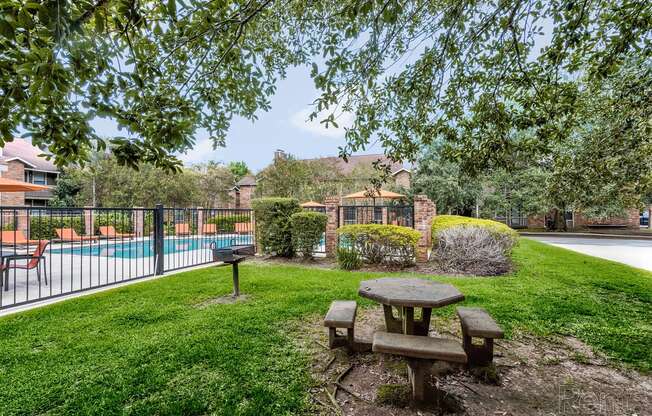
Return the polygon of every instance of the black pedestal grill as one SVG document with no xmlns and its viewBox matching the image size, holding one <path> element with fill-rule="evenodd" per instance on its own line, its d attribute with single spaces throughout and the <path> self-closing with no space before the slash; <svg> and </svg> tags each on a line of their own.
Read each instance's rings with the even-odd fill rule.
<svg viewBox="0 0 652 416">
<path fill-rule="evenodd" d="M 255 245 L 232 245 L 218 249 L 214 241 L 210 246 L 212 250 L 214 262 L 221 262 L 232 265 L 233 281 L 234 289 L 233 296 L 235 297 L 239 296 L 239 277 L 238 264 L 244 260 L 246 256 L 255 254 Z"/>
</svg>

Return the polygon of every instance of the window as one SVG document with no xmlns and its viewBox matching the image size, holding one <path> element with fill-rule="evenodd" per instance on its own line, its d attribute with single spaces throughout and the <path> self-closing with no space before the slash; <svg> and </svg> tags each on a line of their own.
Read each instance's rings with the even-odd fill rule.
<svg viewBox="0 0 652 416">
<path fill-rule="evenodd" d="M 357 222 L 356 215 L 356 211 L 355 207 L 347 206 L 344 207 L 344 224 L 346 225 L 350 224 L 354 224 Z"/>
<path fill-rule="evenodd" d="M 46 174 L 42 172 L 33 172 L 32 177 L 32 183 L 35 184 L 42 185 L 46 185 L 47 183 L 46 178 Z"/>
<path fill-rule="evenodd" d="M 378 224 L 382 224 L 383 222 L 383 207 L 374 207 L 374 218 L 373 223 Z"/>
</svg>

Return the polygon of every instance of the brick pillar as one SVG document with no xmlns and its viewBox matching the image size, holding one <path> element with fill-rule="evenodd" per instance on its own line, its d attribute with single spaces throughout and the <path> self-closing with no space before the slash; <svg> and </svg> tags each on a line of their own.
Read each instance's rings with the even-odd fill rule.
<svg viewBox="0 0 652 416">
<path fill-rule="evenodd" d="M 87 206 L 85 207 L 84 208 L 84 214 L 85 234 L 88 235 L 94 235 L 94 220 L 93 211 L 91 206 Z"/>
<path fill-rule="evenodd" d="M 202 234 L 203 234 L 204 215 L 203 208 L 201 207 L 197 207 L 197 213 L 198 211 L 197 218 L 197 234 L 201 235 Z"/>
<path fill-rule="evenodd" d="M 391 224 L 391 221 L 388 221 L 388 209 L 385 205 L 382 209 L 382 224 L 386 225 L 387 224 Z"/>
<path fill-rule="evenodd" d="M 416 195 L 414 198 L 414 227 L 421 235 L 417 247 L 417 262 L 424 262 L 428 260 L 429 252 L 432 247 L 431 229 L 432 221 L 436 215 L 436 204 L 424 195 Z"/>
<path fill-rule="evenodd" d="M 28 216 L 27 217 L 28 212 L 27 209 L 18 209 L 16 213 L 17 215 L 17 224 L 15 224 L 16 228 L 16 230 L 22 231 L 26 237 L 30 235 L 29 231 Z"/>
<path fill-rule="evenodd" d="M 324 202 L 326 214 L 328 217 L 325 234 L 325 250 L 327 256 L 331 257 L 335 256 L 337 248 L 337 229 L 339 225 L 338 222 L 338 213 L 340 202 L 339 197 L 327 197 Z"/>
<path fill-rule="evenodd" d="M 136 237 L 143 237 L 144 233 L 144 212 L 142 207 L 134 207 L 132 214 L 133 232 Z"/>
</svg>

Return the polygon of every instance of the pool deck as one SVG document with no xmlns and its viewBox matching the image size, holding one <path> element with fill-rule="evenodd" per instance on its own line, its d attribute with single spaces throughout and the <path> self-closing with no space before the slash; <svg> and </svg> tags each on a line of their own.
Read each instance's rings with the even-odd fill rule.
<svg viewBox="0 0 652 416">
<path fill-rule="evenodd" d="M 131 258 L 113 257 L 103 255 L 75 254 L 75 249 L 81 246 L 76 244 L 53 242 L 45 254 L 47 265 L 48 285 L 43 278 L 39 283 L 35 269 L 28 270 L 10 269 L 8 290 L 5 291 L 3 274 L 3 286 L 0 292 L 0 305 L 4 308 L 30 301 L 57 296 L 63 296 L 75 293 L 86 294 L 88 290 L 95 288 L 104 290 L 112 288 L 121 283 L 139 281 L 146 277 L 155 276 L 155 256 Z M 206 241 L 211 236 L 189 236 L 187 237 L 166 237 L 166 245 L 174 244 L 174 250 L 179 250 L 164 255 L 164 269 L 166 274 L 176 270 L 185 271 L 192 267 L 212 263 L 212 253 Z M 110 247 L 114 244 L 129 244 L 128 240 L 102 240 L 98 243 L 83 243 L 84 247 Z M 151 238 L 132 238 L 130 242 L 134 246 L 151 244 Z M 198 249 L 190 249 L 192 240 L 201 244 L 194 244 Z M 232 238 L 232 235 L 220 235 L 219 238 Z M 17 249 L 18 254 L 28 251 Z M 0 312 L 10 311 L 11 309 L 1 309 Z M 18 263 L 25 264 L 24 260 Z"/>
</svg>

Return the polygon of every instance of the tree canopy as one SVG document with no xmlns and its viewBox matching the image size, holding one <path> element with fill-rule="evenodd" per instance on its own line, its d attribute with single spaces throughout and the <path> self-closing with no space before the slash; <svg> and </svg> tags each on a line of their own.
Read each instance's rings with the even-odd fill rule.
<svg viewBox="0 0 652 416">
<path fill-rule="evenodd" d="M 559 0 L 443 1 L 353 0 L 316 2 L 259 0 L 171 0 L 3 1 L 0 23 L 0 136 L 4 142 L 22 129 L 32 136 L 33 143 L 52 152 L 58 165 L 87 161 L 94 150 L 103 150 L 109 143 L 118 163 L 138 167 L 143 161 L 168 170 L 180 167 L 174 153 L 192 147 L 197 129 L 207 129 L 216 147 L 223 144 L 232 116 L 255 119 L 258 111 L 268 110 L 276 82 L 291 65 L 308 65 L 320 95 L 315 102 L 313 118 L 325 111 L 324 125 L 336 124 L 337 113 L 350 112 L 356 117 L 339 152 L 344 157 L 377 141 L 394 160 L 415 161 L 422 147 L 443 139 L 445 156 L 469 175 L 512 166 L 514 158 L 550 163 L 558 178 L 581 166 L 571 180 L 599 184 L 606 166 L 611 166 L 609 187 L 588 186 L 573 199 L 595 202 L 642 188 L 635 179 L 647 162 L 634 156 L 638 148 L 649 156 L 649 142 L 638 138 L 649 137 L 650 55 L 652 51 L 652 2 L 641 0 Z M 94 116 L 112 119 L 125 131 L 124 137 L 99 138 L 88 123 Z M 597 107 L 605 117 L 591 120 Z M 559 180 L 560 187 L 572 182 Z"/>
</svg>

